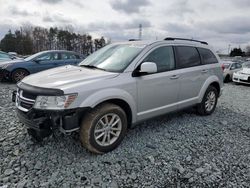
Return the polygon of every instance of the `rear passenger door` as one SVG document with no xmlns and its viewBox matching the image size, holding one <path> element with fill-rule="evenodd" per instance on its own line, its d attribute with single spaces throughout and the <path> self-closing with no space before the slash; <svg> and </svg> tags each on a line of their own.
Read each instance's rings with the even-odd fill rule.
<svg viewBox="0 0 250 188">
<path fill-rule="evenodd" d="M 175 65 L 174 52 L 172 46 L 163 46 L 159 47 L 156 47 L 146 54 L 143 60 L 140 64 L 144 62 L 152 62 L 156 63 L 157 67 L 157 73 L 143 75 L 136 77 L 137 89 L 137 106 L 138 112 L 137 116 L 138 120 L 142 120 L 158 115 L 163 114 L 170 111 L 177 110 L 177 104 L 179 91 L 179 87 L 178 76 L 175 75 Z"/>
<path fill-rule="evenodd" d="M 180 85 L 179 106 L 179 108 L 183 108 L 194 104 L 197 103 L 199 94 L 204 83 L 209 76 L 209 70 L 207 65 L 202 65 L 200 55 L 197 48 L 190 46 L 175 46 L 175 50 L 177 63 L 177 67 L 180 71 L 180 79 L 179 77 Z"/>
</svg>

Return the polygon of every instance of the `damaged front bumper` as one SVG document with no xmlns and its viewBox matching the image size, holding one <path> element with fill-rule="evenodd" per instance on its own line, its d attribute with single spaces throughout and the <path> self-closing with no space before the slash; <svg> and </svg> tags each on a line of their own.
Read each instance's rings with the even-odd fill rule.
<svg viewBox="0 0 250 188">
<path fill-rule="evenodd" d="M 16 103 L 17 109 L 17 115 L 20 121 L 21 122 L 26 125 L 28 129 L 32 129 L 38 132 L 52 132 L 53 130 L 58 129 L 62 132 L 65 133 L 69 133 L 78 130 L 80 127 L 80 121 L 84 114 L 84 112 L 88 110 L 88 108 L 80 108 L 61 110 L 41 110 L 35 109 L 31 106 L 26 106 L 31 104 L 26 104 L 24 100 L 17 97 L 17 93 L 15 90 L 12 94 L 12 101 Z M 25 109 L 22 107 L 29 107 L 29 109 Z M 21 105 L 27 105 L 25 106 L 21 107 L 23 106 Z"/>
<path fill-rule="evenodd" d="M 58 128 L 61 132 L 65 133 L 69 133 L 78 130 L 80 127 L 80 122 L 84 112 L 88 109 L 86 108 L 79 108 L 77 109 L 73 109 L 60 111 L 56 111 L 40 110 L 32 109 L 27 112 L 24 112 L 18 109 L 17 110 L 17 115 L 20 121 L 21 122 L 27 126 L 27 128 L 36 130 L 37 131 L 52 131 Z"/>
</svg>

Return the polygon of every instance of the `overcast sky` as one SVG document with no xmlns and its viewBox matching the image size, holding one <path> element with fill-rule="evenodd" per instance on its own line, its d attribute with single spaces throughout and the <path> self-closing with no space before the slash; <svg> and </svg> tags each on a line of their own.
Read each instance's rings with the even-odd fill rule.
<svg viewBox="0 0 250 188">
<path fill-rule="evenodd" d="M 215 49 L 227 53 L 229 44 L 233 47 L 239 47 L 239 45 L 243 48 L 250 43 L 250 0 L 220 0 L 216 1 L 206 0 L 115 0 L 42 0 L 0 0 L 0 39 L 10 29 L 14 29 L 24 25 L 32 25 L 45 27 L 54 26 L 61 27 L 72 26 L 76 32 L 83 33 L 89 33 L 95 36 L 104 36 L 110 38 L 114 41 L 126 40 L 130 38 L 138 38 L 138 27 L 141 22 L 143 29 L 142 35 L 143 39 L 158 40 L 168 36 L 193 38 L 208 41 Z"/>
</svg>

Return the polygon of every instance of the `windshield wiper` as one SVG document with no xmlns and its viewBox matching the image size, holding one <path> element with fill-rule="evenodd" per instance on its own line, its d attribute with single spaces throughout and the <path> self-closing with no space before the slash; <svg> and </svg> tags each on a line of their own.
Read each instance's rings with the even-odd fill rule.
<svg viewBox="0 0 250 188">
<path fill-rule="evenodd" d="M 92 65 L 80 65 L 80 66 L 92 69 L 97 69 L 101 70 L 106 71 L 106 69 L 100 68 L 96 66 Z"/>
</svg>

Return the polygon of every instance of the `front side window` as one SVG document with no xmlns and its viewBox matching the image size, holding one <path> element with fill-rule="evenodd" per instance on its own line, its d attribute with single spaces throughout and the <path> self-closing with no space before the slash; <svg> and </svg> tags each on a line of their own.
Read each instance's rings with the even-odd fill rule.
<svg viewBox="0 0 250 188">
<path fill-rule="evenodd" d="M 145 46 L 146 45 L 136 44 L 112 44 L 107 46 L 106 46 L 97 51 L 90 55 L 79 64 L 80 66 L 92 68 L 102 69 L 106 71 L 115 72 L 123 72 L 132 61 L 142 50 Z"/>
<path fill-rule="evenodd" d="M 234 63 L 232 64 L 230 69 L 232 70 L 236 69 L 236 63 Z"/>
<path fill-rule="evenodd" d="M 218 63 L 218 61 L 214 54 L 209 50 L 207 49 L 202 48 L 198 48 L 198 50 L 201 56 L 203 64 L 209 64 Z"/>
<path fill-rule="evenodd" d="M 200 65 L 201 63 L 199 54 L 196 48 L 192 47 L 184 46 L 177 46 L 176 48 L 175 46 L 177 56 L 178 64 L 178 68 L 186 68 Z"/>
<path fill-rule="evenodd" d="M 236 68 L 238 69 L 242 68 L 242 64 L 238 63 L 236 63 Z"/>
<path fill-rule="evenodd" d="M 42 55 L 37 58 L 36 60 L 41 61 L 47 61 L 58 60 L 59 58 L 59 57 L 58 53 L 49 53 Z"/>
<path fill-rule="evenodd" d="M 170 46 L 166 46 L 164 47 L 160 47 L 151 52 L 143 61 L 144 62 L 152 62 L 156 63 L 157 67 L 157 72 L 162 72 L 172 70 L 175 68 L 175 64 L 173 48 Z"/>
</svg>

